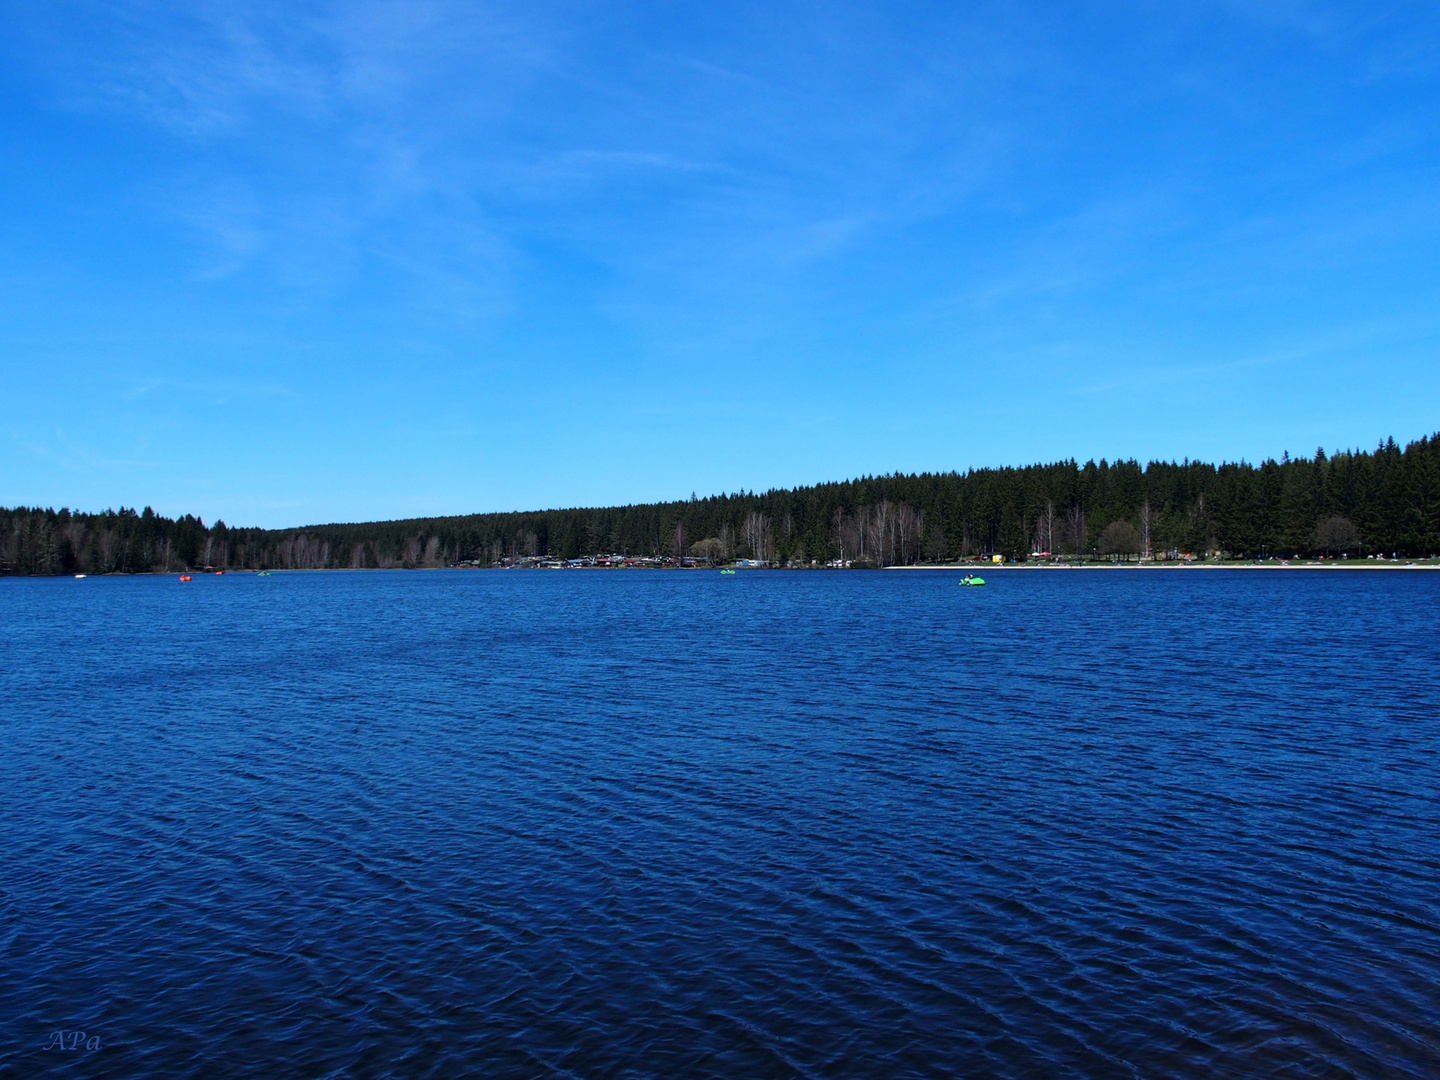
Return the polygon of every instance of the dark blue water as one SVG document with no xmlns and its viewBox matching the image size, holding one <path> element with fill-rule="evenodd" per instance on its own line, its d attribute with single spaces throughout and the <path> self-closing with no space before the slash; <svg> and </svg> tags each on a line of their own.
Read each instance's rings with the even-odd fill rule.
<svg viewBox="0 0 1440 1080">
<path fill-rule="evenodd" d="M 963 590 L 952 573 L 683 573 L 330 572 L 256 576 L 0 580 L 0 1067 L 4 1076 L 789 1077 L 1432 1077 L 1440 1075 L 1440 576 L 1421 572 L 1012 572 Z"/>
</svg>

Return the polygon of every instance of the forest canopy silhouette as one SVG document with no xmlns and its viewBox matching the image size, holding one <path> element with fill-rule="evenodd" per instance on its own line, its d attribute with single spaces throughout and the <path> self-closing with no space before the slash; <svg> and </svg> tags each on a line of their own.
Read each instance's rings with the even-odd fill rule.
<svg viewBox="0 0 1440 1080">
<path fill-rule="evenodd" d="M 1023 560 L 1034 553 L 1085 558 L 1177 557 L 1183 554 L 1220 553 L 1230 557 L 1385 554 L 1415 557 L 1440 553 L 1440 437 L 1439 433 L 1399 447 L 1391 438 L 1373 450 L 1246 463 L 1077 461 L 955 472 L 870 476 L 843 482 L 637 505 L 480 514 L 273 529 L 237 528 L 187 515 L 173 519 L 125 508 L 97 513 L 21 507 L 0 510 L 0 573 L 24 575 L 157 572 L 190 569 L 287 569 L 488 566 L 541 557 L 571 559 L 598 554 L 690 558 L 715 563 L 742 556 L 774 565 L 887 565 L 946 561 L 989 552 Z"/>
</svg>

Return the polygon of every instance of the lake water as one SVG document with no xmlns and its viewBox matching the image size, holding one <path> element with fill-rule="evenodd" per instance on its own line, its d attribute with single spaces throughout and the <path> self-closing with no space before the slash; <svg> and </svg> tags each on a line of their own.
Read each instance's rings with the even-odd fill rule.
<svg viewBox="0 0 1440 1080">
<path fill-rule="evenodd" d="M 303 1077 L 1434 1077 L 1440 1074 L 1440 575 L 1422 572 L 999 572 L 985 589 L 958 589 L 956 573 L 467 572 L 449 571 L 0 580 L 0 1073 L 6 1076 Z"/>
</svg>

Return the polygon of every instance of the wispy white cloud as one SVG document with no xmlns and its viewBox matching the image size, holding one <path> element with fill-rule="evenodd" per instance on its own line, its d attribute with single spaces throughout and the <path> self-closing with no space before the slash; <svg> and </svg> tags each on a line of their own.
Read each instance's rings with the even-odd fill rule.
<svg viewBox="0 0 1440 1080">
<path fill-rule="evenodd" d="M 209 0 L 189 4 L 57 5 L 30 12 L 23 25 L 45 46 L 56 90 L 70 107 L 124 112 L 187 135 L 203 138 L 228 136 L 257 121 L 262 110 L 278 110 L 312 121 L 332 120 L 363 104 L 373 119 L 400 119 L 413 94 L 423 94 L 440 76 L 477 60 L 502 73 L 516 61 L 534 63 L 546 54 L 540 39 L 527 35 L 524 23 L 472 5 L 440 2 L 338 4 L 301 7 L 289 4 L 232 5 Z M 503 90 L 503 79 L 471 81 L 498 90 Z M 472 93 L 465 104 L 479 104 Z"/>
<path fill-rule="evenodd" d="M 292 24 L 281 41 L 265 33 L 260 21 L 246 18 L 234 7 L 199 3 L 184 13 L 158 5 L 75 9 L 39 29 L 50 45 L 61 99 L 73 108 L 122 112 L 193 137 L 227 134 L 248 121 L 259 101 L 281 102 L 288 108 L 312 115 L 324 112 L 331 94 L 323 69 L 284 54 L 301 46 L 297 39 L 309 36 Z M 90 27 L 90 33 L 77 37 L 68 32 L 77 22 Z"/>
<path fill-rule="evenodd" d="M 175 463 L 164 459 L 135 456 L 115 456 L 96 449 L 91 443 L 74 437 L 61 427 L 53 429 L 47 438 L 37 438 L 12 428 L 10 432 L 12 442 L 31 457 L 39 459 L 66 472 L 75 472 L 85 470 L 100 470 L 110 472 L 159 467 Z"/>
<path fill-rule="evenodd" d="M 255 193 L 242 179 L 233 176 L 201 177 L 192 170 L 168 181 L 170 195 L 167 201 L 173 212 L 198 239 L 195 271 L 202 280 L 222 278 L 245 268 L 269 245 L 271 233 L 265 223 L 267 215 Z"/>
<path fill-rule="evenodd" d="M 436 0 L 234 4 L 60 2 L 18 10 L 3 58 L 31 103 L 36 160 L 70 185 L 4 280 L 50 304 L 0 309 L 3 340 L 79 372 L 97 416 L 118 414 L 196 446 L 215 421 L 307 448 L 294 459 L 333 464 L 333 438 L 288 432 L 290 415 L 327 420 L 360 445 L 445 446 L 480 457 L 487 440 L 605 443 L 683 413 L 699 444 L 729 444 L 735 419 L 759 412 L 754 460 L 804 453 L 771 418 L 810 415 L 813 431 L 841 429 L 862 411 L 877 430 L 896 430 L 917 414 L 943 429 L 947 399 L 971 370 L 1104 359 L 1170 371 L 1148 390 L 1169 393 L 1203 365 L 1290 354 L 1369 318 L 1434 308 L 1424 248 L 1440 228 L 1433 202 L 1435 17 L 1413 5 L 1132 3 L 1113 9 L 1011 4 L 495 7 Z M 1043 393 L 1073 411 L 1078 377 L 1043 391 L 1006 384 L 985 415 L 1010 418 Z M 702 400 L 646 371 L 757 374 Z M 1314 307 L 1369 289 L 1369 299 L 1314 330 Z M 62 401 L 59 378 L 28 376 L 25 392 Z M 371 388 L 374 399 L 321 393 L 336 386 Z M 115 460 L 154 456 L 116 441 Z M 17 211 L 3 242 L 29 228 Z M 617 368 L 643 376 L 612 388 Z M 357 474 L 383 466 L 380 448 Z M 178 417 L 173 400 L 202 406 Z"/>
<path fill-rule="evenodd" d="M 202 398 L 213 404 L 222 405 L 238 401 L 253 402 L 280 399 L 293 399 L 299 396 L 294 389 L 281 383 L 246 379 L 151 379 L 122 388 L 116 395 L 119 400 L 132 403 L 157 394 L 175 394 L 195 398 Z"/>
</svg>

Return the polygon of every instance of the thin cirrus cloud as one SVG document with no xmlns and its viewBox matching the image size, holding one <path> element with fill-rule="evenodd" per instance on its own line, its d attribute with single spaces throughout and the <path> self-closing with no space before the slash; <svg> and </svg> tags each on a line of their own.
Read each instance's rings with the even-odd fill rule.
<svg viewBox="0 0 1440 1080">
<path fill-rule="evenodd" d="M 0 333 L 20 414 L 5 450 L 6 500 L 144 504 L 234 519 L 228 504 L 279 516 L 260 523 L 615 501 L 884 472 L 1079 456 L 1259 457 L 1287 446 L 1419 435 L 1440 402 L 1429 351 L 1440 336 L 1433 191 L 1439 167 L 1435 12 L 1421 5 L 1136 3 L 1099 11 L 1026 3 L 885 5 L 741 4 L 729 8 L 405 3 L 43 5 L 18 12 L 4 54 L 7 210 L 0 210 Z M 227 445 L 198 471 L 141 450 L 162 433 L 169 446 Z M 92 470 L 75 454 L 41 453 L 73 419 L 95 432 Z M 1337 398 L 1319 387 L 1377 356 L 1367 387 Z M 1228 379 L 1254 386 L 1269 408 L 1216 388 Z M 624 458 L 623 470 L 577 467 L 598 454 Z M 1304 366 L 1308 386 L 1280 378 Z"/>
</svg>

